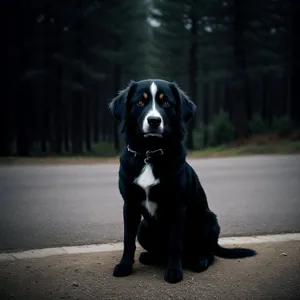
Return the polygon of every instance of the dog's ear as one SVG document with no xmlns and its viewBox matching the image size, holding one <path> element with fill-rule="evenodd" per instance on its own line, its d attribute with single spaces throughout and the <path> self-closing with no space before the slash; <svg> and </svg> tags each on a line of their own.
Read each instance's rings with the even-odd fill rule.
<svg viewBox="0 0 300 300">
<path fill-rule="evenodd" d="M 111 102 L 109 104 L 109 108 L 113 116 L 120 122 L 124 121 L 126 116 L 127 106 L 128 100 L 132 97 L 136 83 L 135 81 L 130 81 L 128 85 L 125 89 L 119 91 L 117 96 L 113 98 Z"/>
<path fill-rule="evenodd" d="M 193 103 L 183 90 L 180 89 L 178 85 L 174 82 L 173 81 L 170 85 L 173 94 L 178 104 L 178 113 L 182 119 L 184 123 L 188 122 L 191 117 L 195 114 L 197 106 Z"/>
</svg>

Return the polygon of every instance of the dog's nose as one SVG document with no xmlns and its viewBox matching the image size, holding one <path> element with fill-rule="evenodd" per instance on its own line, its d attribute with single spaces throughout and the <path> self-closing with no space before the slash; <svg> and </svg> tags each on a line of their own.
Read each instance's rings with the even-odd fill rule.
<svg viewBox="0 0 300 300">
<path fill-rule="evenodd" d="M 161 117 L 155 116 L 150 116 L 147 118 L 148 124 L 149 122 L 150 127 L 155 128 L 159 127 L 159 124 L 160 126 L 162 119 L 161 121 Z"/>
</svg>

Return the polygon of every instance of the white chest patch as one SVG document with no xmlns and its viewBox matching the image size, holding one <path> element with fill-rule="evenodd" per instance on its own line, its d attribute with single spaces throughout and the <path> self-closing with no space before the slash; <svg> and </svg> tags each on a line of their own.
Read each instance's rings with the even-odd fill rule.
<svg viewBox="0 0 300 300">
<path fill-rule="evenodd" d="M 142 170 L 139 176 L 135 179 L 134 183 L 135 183 L 145 190 L 146 196 L 146 198 L 144 204 L 149 213 L 153 216 L 154 216 L 157 208 L 157 204 L 153 202 L 148 199 L 151 186 L 159 184 L 160 180 L 155 178 L 150 164 L 146 164 Z"/>
</svg>

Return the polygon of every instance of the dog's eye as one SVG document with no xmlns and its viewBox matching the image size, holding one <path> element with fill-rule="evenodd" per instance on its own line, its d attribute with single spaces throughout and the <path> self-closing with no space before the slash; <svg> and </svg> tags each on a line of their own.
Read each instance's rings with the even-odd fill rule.
<svg viewBox="0 0 300 300">
<path fill-rule="evenodd" d="M 137 103 L 138 106 L 143 106 L 144 104 L 143 100 L 139 100 Z"/>
<path fill-rule="evenodd" d="M 167 101 L 164 101 L 163 104 L 164 107 L 169 107 L 170 105 L 171 104 Z"/>
</svg>

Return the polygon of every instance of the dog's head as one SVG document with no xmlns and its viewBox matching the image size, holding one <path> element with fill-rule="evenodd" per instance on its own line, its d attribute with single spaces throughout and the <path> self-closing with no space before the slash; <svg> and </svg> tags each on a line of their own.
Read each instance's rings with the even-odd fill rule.
<svg viewBox="0 0 300 300">
<path fill-rule="evenodd" d="M 135 135 L 143 138 L 154 137 L 163 139 L 171 137 L 175 135 L 178 136 L 182 131 L 183 125 L 195 114 L 196 106 L 182 90 L 175 83 L 162 80 L 152 80 L 148 79 L 137 82 L 131 81 L 125 89 L 119 92 L 109 105 L 109 107 L 113 115 L 122 125 L 122 132 L 129 132 Z"/>
</svg>

